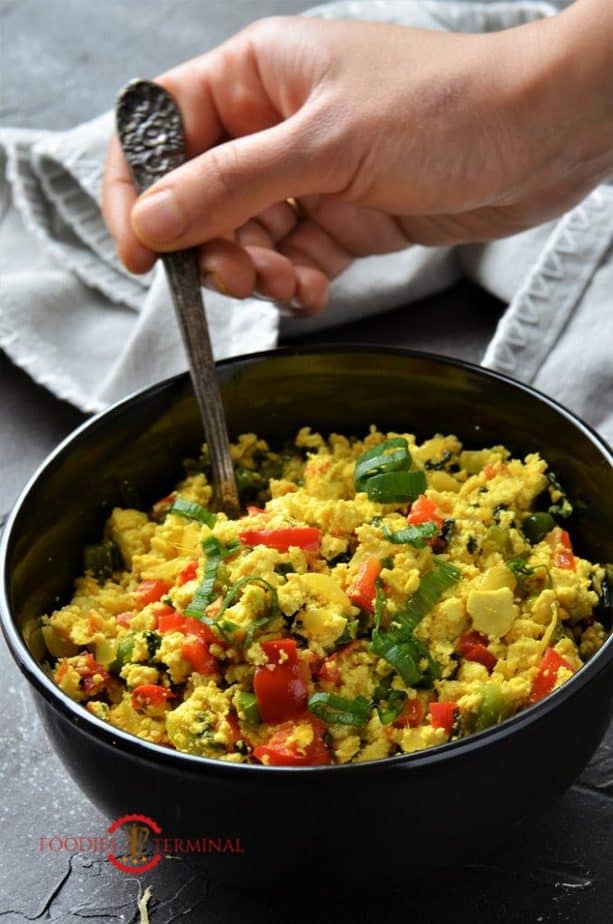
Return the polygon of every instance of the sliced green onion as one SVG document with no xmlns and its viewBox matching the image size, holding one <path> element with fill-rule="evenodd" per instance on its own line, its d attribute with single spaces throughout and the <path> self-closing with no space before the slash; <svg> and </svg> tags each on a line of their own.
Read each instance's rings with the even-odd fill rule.
<svg viewBox="0 0 613 924">
<path fill-rule="evenodd" d="M 279 613 L 278 595 L 275 587 L 261 577 L 244 577 L 234 584 L 225 597 L 220 610 L 214 623 L 223 632 L 223 616 L 227 609 L 236 602 L 244 587 L 250 583 L 259 584 L 269 591 L 271 596 L 270 610 L 268 614 L 252 622 L 247 631 L 244 645 L 248 647 L 252 642 L 257 630 L 263 628 L 275 619 Z"/>
<path fill-rule="evenodd" d="M 426 539 L 432 538 L 436 536 L 439 530 L 437 524 L 433 521 L 430 521 L 422 523 L 408 526 L 407 528 L 394 532 L 390 531 L 385 525 L 383 528 L 383 537 L 394 544 L 408 544 L 417 548 L 423 548 L 426 544 Z"/>
<path fill-rule="evenodd" d="M 431 655 L 426 645 L 408 632 L 403 626 L 392 628 L 384 632 L 374 630 L 370 647 L 373 653 L 387 661 L 396 671 L 408 686 L 432 686 L 432 680 L 440 678 L 442 673 L 440 664 Z M 428 667 L 423 671 L 419 664 L 424 658 L 428 663 Z"/>
<path fill-rule="evenodd" d="M 222 546 L 222 556 L 224 559 L 234 554 L 243 548 L 243 546 L 240 541 L 235 539 L 230 542 L 225 546 Z"/>
<path fill-rule="evenodd" d="M 460 571 L 457 567 L 436 559 L 434 563 L 434 568 L 422 577 L 418 589 L 409 599 L 404 609 L 396 614 L 394 618 L 400 622 L 408 631 L 412 631 L 419 621 L 433 609 L 440 599 L 443 593 L 457 582 L 460 577 Z"/>
<path fill-rule="evenodd" d="M 211 528 L 215 525 L 217 518 L 215 514 L 207 510 L 196 502 L 189 501 L 182 498 L 177 498 L 170 508 L 169 513 L 177 515 L 188 519 L 195 520 Z"/>
<path fill-rule="evenodd" d="M 387 709 L 380 706 L 376 708 L 382 725 L 389 725 L 399 716 L 403 709 L 407 696 L 405 691 L 391 689 L 387 697 Z"/>
<path fill-rule="evenodd" d="M 243 718 L 246 723 L 253 725 L 261 723 L 261 716 L 259 711 L 255 694 L 247 691 L 242 691 L 238 693 L 237 702 L 239 714 L 239 718 Z"/>
<path fill-rule="evenodd" d="M 340 724 L 360 727 L 364 725 L 368 719 L 370 711 L 370 704 L 366 698 L 362 696 L 351 699 L 324 692 L 318 692 L 310 696 L 308 702 L 308 710 L 328 724 Z"/>
<path fill-rule="evenodd" d="M 216 621 L 216 625 L 225 636 L 228 637 L 232 636 L 235 632 L 241 628 L 239 624 L 229 619 L 225 619 L 218 623 Z"/>
<path fill-rule="evenodd" d="M 367 480 L 379 473 L 405 471 L 410 467 L 411 459 L 407 442 L 404 438 L 399 437 L 385 440 L 381 443 L 363 453 L 356 462 L 354 476 L 354 480 L 356 491 L 364 491 Z"/>
<path fill-rule="evenodd" d="M 382 583 L 380 579 L 378 578 L 375 583 L 375 599 L 374 604 L 375 626 L 375 630 L 378 631 L 382 621 L 385 609 L 385 597 Z"/>
<path fill-rule="evenodd" d="M 206 556 L 206 562 L 203 580 L 196 590 L 191 602 L 184 612 L 188 616 L 203 619 L 205 610 L 211 601 L 212 596 L 219 566 L 223 557 L 223 548 L 217 539 L 211 536 L 201 543 Z"/>
<path fill-rule="evenodd" d="M 400 631 L 392 629 L 386 632 L 373 631 L 371 644 L 370 646 L 373 653 L 387 661 L 393 667 L 408 686 L 415 686 L 421 679 L 421 673 L 415 660 L 413 651 L 408 638 Z"/>
<path fill-rule="evenodd" d="M 382 503 L 397 503 L 410 501 L 425 492 L 427 485 L 425 472 L 421 470 L 414 471 L 396 471 L 373 475 L 366 481 L 364 489 L 370 500 Z"/>
</svg>

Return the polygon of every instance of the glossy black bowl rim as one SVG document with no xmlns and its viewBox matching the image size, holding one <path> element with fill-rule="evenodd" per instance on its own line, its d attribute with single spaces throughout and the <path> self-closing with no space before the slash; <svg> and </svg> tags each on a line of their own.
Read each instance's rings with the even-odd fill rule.
<svg viewBox="0 0 613 924">
<path fill-rule="evenodd" d="M 7 644 L 16 664 L 34 688 L 53 709 L 89 735 L 113 747 L 121 746 L 124 752 L 135 757 L 155 761 L 177 771 L 203 772 L 226 776 L 242 774 L 276 776 L 351 774 L 380 772 L 423 767 L 472 753 L 506 739 L 524 727 L 543 720 L 609 666 L 613 659 L 613 632 L 598 652 L 564 685 L 540 702 L 521 711 L 501 724 L 452 742 L 414 752 L 366 762 L 302 767 L 277 767 L 224 761 L 181 752 L 142 739 L 116 728 L 91 714 L 57 687 L 31 654 L 12 618 L 9 604 L 7 558 L 12 530 L 32 487 L 86 431 L 95 430 L 130 403 L 147 400 L 189 376 L 186 371 L 132 393 L 85 421 L 69 434 L 43 461 L 25 485 L 7 518 L 0 543 L 0 619 Z M 330 354 L 344 355 L 365 353 L 397 356 L 450 366 L 501 382 L 525 393 L 538 403 L 544 404 L 565 418 L 593 443 L 613 469 L 613 451 L 598 433 L 571 411 L 547 395 L 504 374 L 464 360 L 410 349 L 362 344 L 325 344 L 314 346 L 292 346 L 230 357 L 216 363 L 220 367 L 296 356 Z"/>
</svg>

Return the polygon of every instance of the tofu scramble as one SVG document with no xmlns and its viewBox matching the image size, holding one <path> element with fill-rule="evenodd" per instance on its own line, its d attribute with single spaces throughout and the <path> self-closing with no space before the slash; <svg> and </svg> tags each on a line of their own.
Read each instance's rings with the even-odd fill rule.
<svg viewBox="0 0 613 924">
<path fill-rule="evenodd" d="M 418 445 L 411 434 L 380 433 L 373 427 L 363 441 L 334 434 L 327 439 L 303 427 L 291 448 L 277 454 L 253 434 L 242 435 L 231 449 L 246 514 L 237 520 L 213 512 L 205 446 L 199 463 L 186 463 L 187 477 L 149 511 L 115 508 L 106 525 L 103 543 L 85 550 L 85 574 L 77 580 L 71 602 L 42 619 L 42 633 L 49 655 L 49 668 L 57 685 L 96 717 L 148 741 L 207 758 L 282 766 L 318 765 L 375 760 L 444 744 L 494 725 L 557 690 L 602 646 L 608 633 L 597 617 L 599 600 L 606 592 L 606 569 L 577 555 L 561 522 L 573 511 L 557 479 L 537 453 L 516 459 L 502 446 L 467 452 L 456 437 L 437 435 Z"/>
</svg>

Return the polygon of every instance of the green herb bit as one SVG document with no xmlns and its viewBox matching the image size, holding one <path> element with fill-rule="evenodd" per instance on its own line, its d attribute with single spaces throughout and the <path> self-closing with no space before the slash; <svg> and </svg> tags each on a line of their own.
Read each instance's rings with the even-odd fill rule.
<svg viewBox="0 0 613 924">
<path fill-rule="evenodd" d="M 549 491 L 552 502 L 548 509 L 549 514 L 557 516 L 566 519 L 572 515 L 573 511 L 573 507 L 568 499 L 567 495 L 555 473 L 550 470 L 546 476 L 549 483 Z"/>
<path fill-rule="evenodd" d="M 545 564 L 540 564 L 533 566 L 529 566 L 523 557 L 505 561 L 507 566 L 515 576 L 522 590 L 526 589 L 525 588 L 526 579 L 533 576 L 538 569 L 543 569 L 546 573 L 549 586 L 551 586 L 551 578 L 549 569 Z"/>
<path fill-rule="evenodd" d="M 407 695 L 404 691 L 396 690 L 391 690 L 387 697 L 387 709 L 377 705 L 377 710 L 380 720 L 383 725 L 390 725 L 402 712 Z"/>
<path fill-rule="evenodd" d="M 364 488 L 370 500 L 381 503 L 403 503 L 411 501 L 425 492 L 427 485 L 426 476 L 424 470 L 400 471 L 387 472 L 370 477 L 366 482 Z"/>
<path fill-rule="evenodd" d="M 380 627 L 385 611 L 385 596 L 382 583 L 379 577 L 375 583 L 375 597 L 374 604 L 375 626 L 375 630 L 378 631 Z"/>
<path fill-rule="evenodd" d="M 261 723 L 261 716 L 259 711 L 255 694 L 247 691 L 238 692 L 237 701 L 239 717 L 249 724 L 253 725 Z"/>
<path fill-rule="evenodd" d="M 235 475 L 237 487 L 241 500 L 245 503 L 256 499 L 260 492 L 266 488 L 267 482 L 262 473 L 256 470 L 238 466 L 235 470 Z"/>
<path fill-rule="evenodd" d="M 415 686 L 421 681 L 422 675 L 414 656 L 415 652 L 411 643 L 411 639 L 404 630 L 393 628 L 385 632 L 380 632 L 377 628 L 373 632 L 370 647 L 373 653 L 387 661 L 396 671 L 408 686 Z"/>
<path fill-rule="evenodd" d="M 239 540 L 233 540 L 225 546 L 221 546 L 222 559 L 226 559 L 242 549 L 245 548 Z"/>
<path fill-rule="evenodd" d="M 425 547 L 427 539 L 435 537 L 439 531 L 436 523 L 432 521 L 428 521 L 423 523 L 409 526 L 401 530 L 394 532 L 390 531 L 388 527 L 383 526 L 383 537 L 394 544 L 407 544 L 417 548 L 421 548 Z"/>
<path fill-rule="evenodd" d="M 144 638 L 146 642 L 149 656 L 150 659 L 153 659 L 161 645 L 162 639 L 160 634 L 154 631 L 149 630 L 144 632 Z"/>
<path fill-rule="evenodd" d="M 216 622 L 215 624 L 225 637 L 230 638 L 241 628 L 239 624 L 229 619 L 225 619 L 220 622 Z"/>
<path fill-rule="evenodd" d="M 332 693 L 318 692 L 310 696 L 308 702 L 308 710 L 328 724 L 340 724 L 361 727 L 366 723 L 369 717 L 371 707 L 369 702 L 364 696 L 359 696 L 354 699 L 345 698 Z"/>
<path fill-rule="evenodd" d="M 196 502 L 189 501 L 182 498 L 176 498 L 168 512 L 191 520 L 195 520 L 211 528 L 215 525 L 217 518 L 215 514 L 207 510 Z"/>
<path fill-rule="evenodd" d="M 437 538 L 434 546 L 437 551 L 443 551 L 447 548 L 455 527 L 455 520 L 451 518 L 447 518 L 443 522 L 440 534 Z"/>
<path fill-rule="evenodd" d="M 248 628 L 245 639 L 245 647 L 249 647 L 253 641 L 256 632 L 270 623 L 279 615 L 279 604 L 277 590 L 267 581 L 260 577 L 252 577 L 248 576 L 241 579 L 230 589 L 224 599 L 220 610 L 214 624 L 223 632 L 222 624 L 225 611 L 236 602 L 245 586 L 250 583 L 261 584 L 270 594 L 271 601 L 269 613 L 259 619 L 253 621 Z"/>
<path fill-rule="evenodd" d="M 360 625 L 358 618 L 348 621 L 341 635 L 334 642 L 335 647 L 340 647 L 349 644 L 357 638 Z"/>
<path fill-rule="evenodd" d="M 379 703 L 383 701 L 387 701 L 390 694 L 393 675 L 390 673 L 380 679 L 373 693 L 373 700 L 375 703 Z"/>
<path fill-rule="evenodd" d="M 211 601 L 217 576 L 218 569 L 223 557 L 223 548 L 215 537 L 210 536 L 202 542 L 202 547 L 206 557 L 206 562 L 203 580 L 196 590 L 190 604 L 185 610 L 185 615 L 200 619 L 204 619 L 204 611 Z"/>
<path fill-rule="evenodd" d="M 461 573 L 458 568 L 446 562 L 435 559 L 434 568 L 422 577 L 418 589 L 409 599 L 403 611 L 396 614 L 395 618 L 411 632 L 417 623 L 434 608 L 446 590 L 453 586 L 459 580 Z"/>
<path fill-rule="evenodd" d="M 449 450 L 445 450 L 439 460 L 428 459 L 424 464 L 424 468 L 427 470 L 445 470 L 452 458 L 452 454 Z"/>
<path fill-rule="evenodd" d="M 411 463 L 411 456 L 408 449 L 407 441 L 401 437 L 388 439 L 366 451 L 357 459 L 355 467 L 354 480 L 356 491 L 366 491 L 366 484 L 372 476 L 388 473 L 407 471 Z"/>
</svg>

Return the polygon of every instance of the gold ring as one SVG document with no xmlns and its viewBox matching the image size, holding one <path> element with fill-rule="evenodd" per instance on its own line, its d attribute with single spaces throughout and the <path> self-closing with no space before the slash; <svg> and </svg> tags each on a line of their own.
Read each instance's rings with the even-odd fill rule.
<svg viewBox="0 0 613 924">
<path fill-rule="evenodd" d="M 298 220 L 304 219 L 307 215 L 307 214 L 300 202 L 293 197 L 290 197 L 285 200 L 295 214 Z"/>
</svg>

